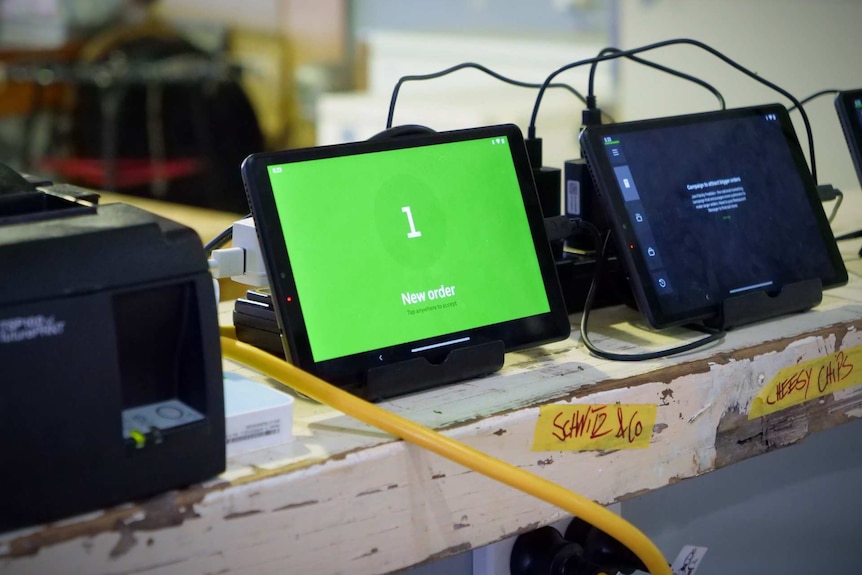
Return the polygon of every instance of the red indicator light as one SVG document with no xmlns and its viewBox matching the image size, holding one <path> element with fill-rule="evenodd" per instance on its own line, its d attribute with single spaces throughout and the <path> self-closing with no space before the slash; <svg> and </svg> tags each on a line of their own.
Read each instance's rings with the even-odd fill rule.
<svg viewBox="0 0 862 575">
<path fill-rule="evenodd" d="M 630 244 L 630 249 L 634 249 L 634 245 L 632 244 Z"/>
<path fill-rule="evenodd" d="M 288 302 L 292 302 L 293 299 L 292 296 L 286 296 L 286 301 Z"/>
</svg>

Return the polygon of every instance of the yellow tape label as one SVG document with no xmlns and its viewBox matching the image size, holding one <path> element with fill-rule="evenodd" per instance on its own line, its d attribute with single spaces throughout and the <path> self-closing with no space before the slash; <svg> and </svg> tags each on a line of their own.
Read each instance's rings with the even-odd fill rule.
<svg viewBox="0 0 862 575">
<path fill-rule="evenodd" d="M 532 451 L 577 451 L 630 449 L 647 448 L 651 440 L 657 412 L 657 404 L 569 404 L 565 405 L 547 405 L 541 406 L 535 430 Z"/>
<path fill-rule="evenodd" d="M 862 383 L 862 368 L 857 368 L 862 362 L 862 345 L 841 351 L 780 370 L 772 379 L 754 398 L 749 413 L 749 419 L 760 417 Z"/>
</svg>

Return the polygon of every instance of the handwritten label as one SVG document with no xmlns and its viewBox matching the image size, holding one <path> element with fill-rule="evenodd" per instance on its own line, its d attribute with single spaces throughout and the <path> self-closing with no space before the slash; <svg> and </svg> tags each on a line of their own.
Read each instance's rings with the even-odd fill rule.
<svg viewBox="0 0 862 575">
<path fill-rule="evenodd" d="M 541 405 L 539 417 L 535 430 L 532 451 L 578 451 L 632 449 L 648 447 L 652 435 L 657 413 L 657 404 L 571 404 L 567 405 Z"/>
<path fill-rule="evenodd" d="M 782 369 L 761 390 L 753 400 L 749 414 L 749 419 L 753 419 L 862 383 L 862 346 L 855 347 Z"/>
</svg>

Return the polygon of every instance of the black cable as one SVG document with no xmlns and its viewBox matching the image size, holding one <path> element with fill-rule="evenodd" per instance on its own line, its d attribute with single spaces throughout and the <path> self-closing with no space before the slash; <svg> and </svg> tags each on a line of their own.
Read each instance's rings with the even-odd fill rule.
<svg viewBox="0 0 862 575">
<path fill-rule="evenodd" d="M 617 361 L 641 361 L 661 358 L 690 351 L 720 340 L 724 338 L 725 334 L 724 330 L 712 330 L 702 325 L 694 324 L 684 326 L 691 329 L 707 333 L 706 337 L 697 340 L 686 344 L 662 350 L 637 354 L 622 354 L 603 350 L 597 347 L 590 339 L 588 333 L 588 319 L 595 296 L 600 273 L 606 257 L 606 250 L 610 235 L 610 231 L 605 237 L 603 242 L 600 232 L 595 226 L 587 222 L 583 222 L 583 226 L 590 230 L 596 244 L 596 260 L 593 277 L 586 298 L 580 324 L 580 338 L 586 348 L 594 355 L 601 358 Z"/>
<path fill-rule="evenodd" d="M 844 241 L 858 238 L 862 237 L 862 230 L 856 230 L 858 231 L 851 232 L 837 236 L 835 239 L 837 241 Z"/>
<path fill-rule="evenodd" d="M 832 211 L 828 217 L 828 223 L 832 223 L 843 201 L 843 193 L 839 190 L 830 184 L 821 184 L 817 186 L 818 196 L 821 202 L 836 201 L 836 203 Z"/>
<path fill-rule="evenodd" d="M 835 193 L 836 197 L 836 203 L 828 217 L 828 221 L 830 224 L 833 222 L 836 215 L 843 201 L 843 193 L 836 189 Z"/>
<path fill-rule="evenodd" d="M 707 90 L 714 95 L 719 102 L 721 110 L 726 110 L 726 103 L 724 97 L 715 87 L 703 80 L 685 73 L 633 55 L 628 55 L 627 58 L 633 61 L 699 85 Z M 594 101 L 595 96 L 594 91 L 595 78 L 598 62 L 593 62 L 590 68 L 588 86 L 588 101 Z M 621 52 L 620 48 L 606 47 L 599 52 L 599 56 L 611 53 L 616 53 Z"/>
<path fill-rule="evenodd" d="M 673 45 L 684 44 L 696 46 L 706 51 L 755 80 L 778 92 L 799 107 L 799 101 L 790 93 L 737 63 L 728 57 L 711 47 L 701 42 L 685 38 L 678 38 L 655 43 L 632 49 L 597 57 L 585 59 L 570 63 L 559 68 L 548 76 L 539 90 L 531 116 L 528 132 L 528 138 L 532 139 L 536 137 L 536 123 L 539 107 L 545 91 L 555 77 L 565 71 L 581 65 L 624 57 L 659 48 Z M 806 128 L 812 177 L 817 182 L 816 164 L 814 150 L 813 134 L 808 116 L 804 109 L 800 107 L 799 111 Z"/>
<path fill-rule="evenodd" d="M 792 112 L 799 107 L 819 97 L 826 95 L 833 94 L 837 94 L 841 92 L 840 90 L 832 89 L 826 89 L 817 92 L 799 101 L 799 105 L 795 105 L 788 108 L 788 112 Z"/>
<path fill-rule="evenodd" d="M 402 84 L 408 81 L 417 81 L 435 79 L 465 68 L 473 68 L 481 71 L 501 81 L 515 86 L 535 89 L 548 87 L 566 89 L 581 101 L 585 103 L 586 101 L 583 95 L 570 85 L 562 83 L 556 83 L 552 84 L 548 83 L 532 83 L 515 80 L 502 75 L 482 65 L 472 62 L 465 62 L 440 71 L 433 73 L 418 75 L 410 75 L 401 77 L 396 84 L 392 94 L 387 118 L 386 129 L 392 128 L 395 104 Z"/>
</svg>

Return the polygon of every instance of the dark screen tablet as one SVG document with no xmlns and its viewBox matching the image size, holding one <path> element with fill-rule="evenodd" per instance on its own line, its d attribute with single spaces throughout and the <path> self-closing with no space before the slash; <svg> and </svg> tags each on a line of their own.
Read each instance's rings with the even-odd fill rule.
<svg viewBox="0 0 862 575">
<path fill-rule="evenodd" d="M 819 278 L 825 288 L 847 282 L 847 274 L 786 109 L 778 104 L 757 107 L 586 128 L 580 142 L 612 223 L 612 230 L 629 271 L 636 302 L 650 324 L 657 328 L 716 317 L 725 299 L 760 290 L 776 294 L 789 284 Z"/>
<path fill-rule="evenodd" d="M 859 181 L 862 185 L 862 89 L 841 91 L 835 99 L 836 110 L 850 151 L 850 153 Z"/>
<path fill-rule="evenodd" d="M 258 232 L 288 357 L 296 365 L 342 387 L 362 387 L 364 374 L 372 368 L 422 356 L 437 363 L 454 349 L 500 340 L 508 351 L 566 338 L 570 330 L 521 133 L 516 126 L 506 125 L 448 132 L 396 137 L 348 144 L 252 155 L 243 163 L 242 172 Z"/>
</svg>

